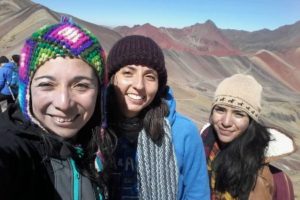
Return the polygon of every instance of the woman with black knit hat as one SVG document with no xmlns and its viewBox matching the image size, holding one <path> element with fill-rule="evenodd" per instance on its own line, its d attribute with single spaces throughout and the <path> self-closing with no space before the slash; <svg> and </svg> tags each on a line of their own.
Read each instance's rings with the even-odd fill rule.
<svg viewBox="0 0 300 200">
<path fill-rule="evenodd" d="M 117 137 L 117 147 L 115 151 L 115 166 L 113 166 L 112 179 L 110 184 L 112 199 L 172 200 L 181 199 L 209 199 L 209 189 L 203 145 L 196 126 L 187 118 L 176 112 L 174 99 L 170 90 L 167 85 L 167 74 L 162 50 L 152 39 L 142 36 L 134 35 L 122 38 L 113 46 L 109 53 L 107 63 L 110 82 L 108 93 L 108 131 L 114 133 Z"/>
<path fill-rule="evenodd" d="M 107 136 L 101 126 L 102 122 L 101 98 L 102 88 L 105 84 L 105 57 L 103 49 L 95 36 L 88 30 L 68 20 L 63 20 L 59 23 L 47 25 L 37 30 L 26 40 L 21 53 L 19 73 L 19 92 L 18 101 L 8 107 L 7 111 L 0 115 L 0 198 L 5 200 L 14 199 L 24 199 L 37 200 L 46 199 L 103 200 L 107 195 L 105 184 L 105 174 L 106 164 L 111 155 L 109 150 L 111 146 Z"/>
<path fill-rule="evenodd" d="M 260 200 L 283 199 L 290 200 L 294 199 L 293 188 L 288 176 L 269 164 L 270 160 L 266 154 L 269 144 L 272 139 L 270 131 L 259 122 L 259 118 L 261 110 L 261 103 L 262 87 L 251 75 L 236 74 L 223 80 L 216 89 L 210 116 L 210 125 L 205 128 L 202 132 L 202 138 L 204 142 L 210 180 L 211 194 L 211 199 L 216 200 L 237 200 Z M 291 151 L 293 148 L 292 141 L 284 145 L 291 145 Z"/>
</svg>

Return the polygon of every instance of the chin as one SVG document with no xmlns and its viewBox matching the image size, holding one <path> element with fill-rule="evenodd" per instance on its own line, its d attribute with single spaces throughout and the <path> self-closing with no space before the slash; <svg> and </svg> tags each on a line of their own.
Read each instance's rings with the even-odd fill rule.
<svg viewBox="0 0 300 200">
<path fill-rule="evenodd" d="M 68 130 L 70 131 L 62 130 L 64 131 L 60 130 L 56 130 L 54 133 L 59 136 L 65 139 L 70 139 L 76 136 L 78 132 L 79 131 Z M 60 134 L 57 134 L 58 133 Z"/>
</svg>

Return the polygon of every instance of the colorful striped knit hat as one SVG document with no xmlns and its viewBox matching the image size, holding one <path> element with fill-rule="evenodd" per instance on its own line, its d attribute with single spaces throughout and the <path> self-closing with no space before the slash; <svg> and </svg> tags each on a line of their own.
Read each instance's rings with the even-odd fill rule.
<svg viewBox="0 0 300 200">
<path fill-rule="evenodd" d="M 57 24 L 47 25 L 39 29 L 35 32 L 26 40 L 21 53 L 19 73 L 19 89 L 18 98 L 21 109 L 27 119 L 31 119 L 30 102 L 30 90 L 31 78 L 39 67 L 49 60 L 58 57 L 63 57 L 80 58 L 96 70 L 101 84 L 108 82 L 105 73 L 105 55 L 104 51 L 96 37 L 88 30 L 73 23 L 70 19 L 64 18 Z"/>
</svg>

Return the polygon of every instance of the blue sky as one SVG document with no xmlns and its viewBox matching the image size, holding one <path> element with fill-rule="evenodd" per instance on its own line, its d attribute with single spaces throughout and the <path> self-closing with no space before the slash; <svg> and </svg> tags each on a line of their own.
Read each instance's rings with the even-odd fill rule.
<svg viewBox="0 0 300 200">
<path fill-rule="evenodd" d="M 41 4 L 53 10 L 75 16 L 87 21 L 98 24 L 112 27 L 122 25 L 133 26 L 133 25 L 149 23 L 158 27 L 164 27 L 181 28 L 192 25 L 196 23 L 203 23 L 210 18 L 219 28 L 228 29 L 233 29 L 251 31 L 259 30 L 265 28 L 272 30 L 284 25 L 292 24 L 300 20 L 300 0 L 33 0 L 33 2 Z"/>
</svg>

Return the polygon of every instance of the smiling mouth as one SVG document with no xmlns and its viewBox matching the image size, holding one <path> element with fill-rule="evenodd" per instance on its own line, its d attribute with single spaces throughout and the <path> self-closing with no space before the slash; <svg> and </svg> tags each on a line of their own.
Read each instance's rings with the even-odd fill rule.
<svg viewBox="0 0 300 200">
<path fill-rule="evenodd" d="M 221 128 L 219 128 L 219 130 L 222 134 L 229 135 L 233 132 L 232 131 L 223 129 Z"/>
<path fill-rule="evenodd" d="M 128 97 L 134 100 L 142 100 L 146 97 L 138 95 L 134 94 L 127 94 Z"/>
<path fill-rule="evenodd" d="M 76 119 L 79 115 L 80 114 L 76 115 L 75 116 L 71 118 L 61 117 L 50 115 L 54 120 L 55 121 L 58 123 L 70 123 L 76 120 Z"/>
</svg>

